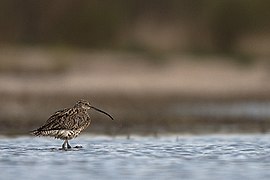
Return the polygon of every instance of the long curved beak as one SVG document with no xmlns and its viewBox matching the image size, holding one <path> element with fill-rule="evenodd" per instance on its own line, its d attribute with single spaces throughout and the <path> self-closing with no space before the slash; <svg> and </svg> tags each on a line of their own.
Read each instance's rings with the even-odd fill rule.
<svg viewBox="0 0 270 180">
<path fill-rule="evenodd" d="M 102 113 L 108 116 L 113 120 L 114 120 L 112 116 L 106 112 L 95 107 L 91 106 L 90 107 L 97 111 Z"/>
</svg>

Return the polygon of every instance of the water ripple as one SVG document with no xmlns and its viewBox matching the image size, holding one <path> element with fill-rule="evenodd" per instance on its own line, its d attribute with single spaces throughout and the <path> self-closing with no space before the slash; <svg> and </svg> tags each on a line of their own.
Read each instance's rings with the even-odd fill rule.
<svg viewBox="0 0 270 180">
<path fill-rule="evenodd" d="M 186 179 L 237 179 L 241 178 L 254 179 L 269 179 L 270 174 L 267 170 L 270 164 L 270 135 L 252 135 L 216 136 L 185 136 L 181 137 L 173 136 L 166 136 L 157 138 L 149 137 L 133 137 L 129 139 L 121 137 L 84 136 L 72 141 L 73 145 L 81 144 L 84 148 L 72 149 L 67 151 L 59 150 L 62 141 L 45 138 L 19 137 L 20 138 L 0 138 L 0 161 L 1 175 L 7 179 L 17 179 L 18 176 L 22 179 L 44 179 L 59 178 L 72 179 L 76 178 L 118 179 L 179 179 L 179 177 Z"/>
</svg>

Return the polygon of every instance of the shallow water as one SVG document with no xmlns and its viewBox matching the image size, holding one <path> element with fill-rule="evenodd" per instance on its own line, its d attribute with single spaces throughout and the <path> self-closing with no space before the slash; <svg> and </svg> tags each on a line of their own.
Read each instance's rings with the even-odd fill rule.
<svg viewBox="0 0 270 180">
<path fill-rule="evenodd" d="M 90 179 L 196 179 L 204 180 L 215 179 L 270 179 L 270 135 L 228 135 L 194 136 L 173 136 L 151 137 L 145 137 L 131 136 L 129 139 L 125 137 L 87 136 L 82 136 L 70 142 L 72 146 L 80 145 L 84 148 L 65 151 L 57 149 L 61 146 L 62 141 L 48 138 L 20 137 L 16 138 L 0 137 L 0 170 L 1 179 Z"/>
<path fill-rule="evenodd" d="M 258 102 L 254 101 L 248 102 L 250 101 L 246 102 L 237 102 L 217 103 L 211 102 L 213 103 L 207 103 L 203 102 L 203 103 L 198 102 L 192 103 L 183 103 L 177 104 L 170 108 L 168 112 L 168 114 L 172 114 L 172 113 L 179 116 L 189 116 L 210 117 L 221 117 L 240 118 L 247 117 L 256 119 L 261 118 L 269 118 L 270 116 L 270 102 Z"/>
</svg>

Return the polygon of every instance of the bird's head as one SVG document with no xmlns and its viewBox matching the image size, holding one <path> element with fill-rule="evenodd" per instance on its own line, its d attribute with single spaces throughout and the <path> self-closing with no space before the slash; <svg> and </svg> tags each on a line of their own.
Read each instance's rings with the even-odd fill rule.
<svg viewBox="0 0 270 180">
<path fill-rule="evenodd" d="M 91 108 L 91 106 L 89 102 L 85 100 L 82 99 L 78 101 L 77 102 L 75 105 L 75 107 L 85 109 L 87 110 Z"/>
<path fill-rule="evenodd" d="M 106 112 L 95 107 L 91 105 L 88 101 L 82 99 L 78 101 L 77 102 L 75 105 L 76 108 L 81 108 L 86 110 L 91 109 L 93 109 L 104 114 L 108 116 L 113 120 L 113 117 L 109 114 Z"/>
</svg>

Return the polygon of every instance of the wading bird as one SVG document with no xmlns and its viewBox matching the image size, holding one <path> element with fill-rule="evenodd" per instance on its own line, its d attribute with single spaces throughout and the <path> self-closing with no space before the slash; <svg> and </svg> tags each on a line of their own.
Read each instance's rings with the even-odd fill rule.
<svg viewBox="0 0 270 180">
<path fill-rule="evenodd" d="M 87 110 L 92 109 L 105 114 L 108 116 L 113 120 L 113 118 L 110 114 L 91 105 L 88 101 L 84 100 L 79 100 L 74 106 L 73 108 L 66 108 L 62 110 L 60 110 L 51 115 L 44 125 L 39 128 L 35 130 L 31 131 L 31 133 L 37 136 L 46 136 L 55 137 L 55 138 L 64 140 L 64 142 L 62 146 L 62 149 L 66 150 L 66 145 L 69 150 L 71 147 L 68 141 L 76 137 L 85 129 L 90 125 L 91 121 L 90 117 L 87 112 Z"/>
</svg>

